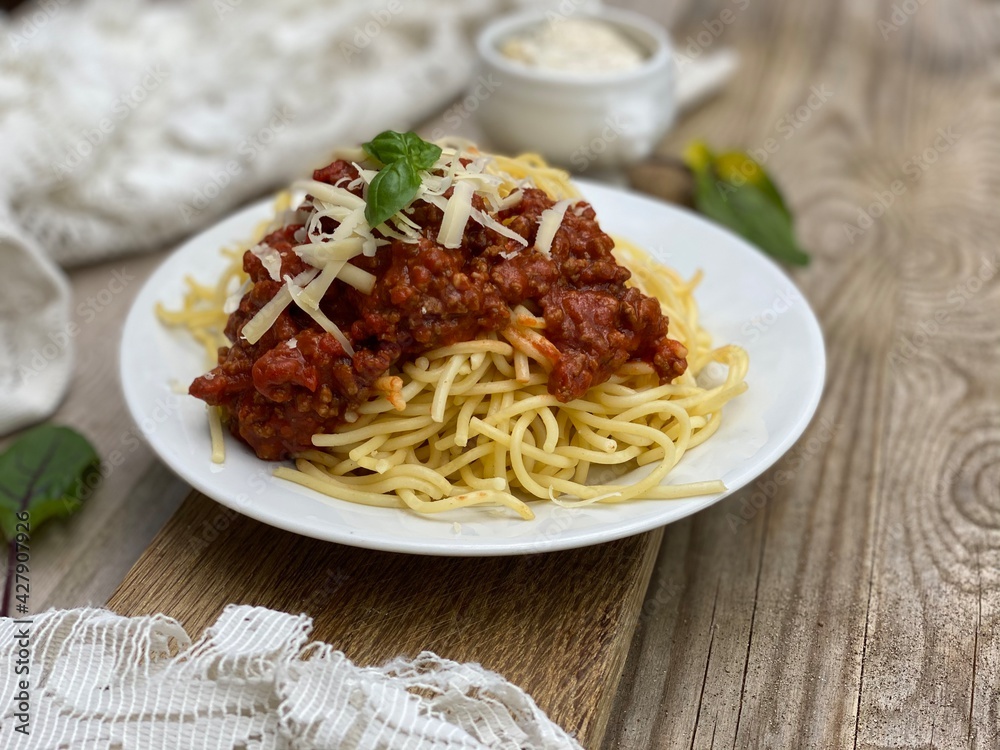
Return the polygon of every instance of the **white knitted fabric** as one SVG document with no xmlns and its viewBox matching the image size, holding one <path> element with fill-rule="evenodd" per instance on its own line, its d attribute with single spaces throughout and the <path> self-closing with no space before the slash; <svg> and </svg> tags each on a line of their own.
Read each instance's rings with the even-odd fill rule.
<svg viewBox="0 0 1000 750">
<path fill-rule="evenodd" d="M 176 621 L 164 616 L 126 618 L 101 609 L 56 610 L 35 616 L 28 626 L 4 617 L 0 623 L 0 747 L 7 749 L 166 750 L 213 748 L 219 750 L 448 750 L 455 749 L 552 750 L 581 748 L 577 742 L 549 720 L 528 695 L 498 675 L 473 664 L 458 664 L 425 651 L 412 660 L 398 659 L 380 668 L 359 668 L 329 644 L 306 644 L 312 620 L 258 607 L 230 605 L 195 644 Z M 21 688 L 17 671 L 22 639 L 28 643 L 28 689 Z M 26 725 L 27 736 L 16 728 Z"/>
</svg>

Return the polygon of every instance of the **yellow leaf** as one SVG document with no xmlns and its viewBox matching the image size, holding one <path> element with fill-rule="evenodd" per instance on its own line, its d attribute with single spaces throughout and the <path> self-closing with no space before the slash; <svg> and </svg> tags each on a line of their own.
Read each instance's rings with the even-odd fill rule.
<svg viewBox="0 0 1000 750">
<path fill-rule="evenodd" d="M 709 168 L 715 157 L 711 150 L 704 141 L 694 141 L 685 148 L 683 155 L 684 162 L 695 172 L 702 172 Z"/>
<path fill-rule="evenodd" d="M 723 180 L 731 184 L 739 185 L 745 182 L 764 188 L 766 181 L 765 175 L 758 163 L 744 153 L 738 152 L 731 152 L 719 156 L 715 164 L 717 174 Z"/>
</svg>

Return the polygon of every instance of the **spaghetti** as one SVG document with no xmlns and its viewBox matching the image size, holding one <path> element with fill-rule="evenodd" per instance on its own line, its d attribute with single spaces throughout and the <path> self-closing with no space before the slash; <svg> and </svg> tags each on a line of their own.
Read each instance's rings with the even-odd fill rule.
<svg viewBox="0 0 1000 750">
<path fill-rule="evenodd" d="M 370 396 L 344 409 L 338 427 L 311 436 L 312 446 L 293 452 L 294 467 L 282 464 L 274 475 L 340 500 L 382 507 L 406 508 L 423 514 L 475 506 L 506 507 L 527 520 L 533 517 L 529 502 L 544 499 L 568 506 L 652 498 L 672 499 L 719 492 L 725 487 L 717 480 L 675 485 L 662 484 L 679 460 L 719 430 L 725 404 L 744 391 L 749 358 L 738 346 L 713 347 L 709 334 L 701 327 L 694 292 L 701 275 L 689 281 L 655 262 L 639 248 L 619 238 L 613 247 L 616 260 L 632 272 L 626 284 L 657 300 L 680 352 L 686 350 L 686 370 L 665 382 L 653 363 L 632 358 L 614 369 L 610 376 L 569 398 L 552 392 L 550 379 L 562 353 L 551 337 L 551 324 L 532 303 L 511 305 L 508 322 L 491 330 L 402 359 L 371 383 Z M 212 367 L 219 352 L 232 345 L 224 333 L 235 305 L 246 304 L 248 277 L 241 267 L 242 253 L 226 251 L 232 260 L 216 284 L 207 286 L 190 279 L 181 311 L 157 310 L 164 324 L 185 328 L 204 346 Z M 517 186 L 542 187 L 555 205 L 543 212 L 538 233 L 542 234 L 548 211 L 565 214 L 576 195 L 566 176 L 535 157 L 489 158 L 481 172 L 502 176 L 498 201 L 507 200 Z M 646 469 L 636 481 L 619 482 L 620 474 L 638 466 Z M 725 376 L 708 382 L 712 363 L 725 367 Z M 216 458 L 221 456 L 221 428 L 212 429 Z M 280 199 L 279 212 L 288 212 L 291 201 L 287 195 Z M 456 153 L 471 153 L 465 144 L 451 144 Z M 260 229 L 259 236 L 277 228 L 273 225 Z"/>
</svg>

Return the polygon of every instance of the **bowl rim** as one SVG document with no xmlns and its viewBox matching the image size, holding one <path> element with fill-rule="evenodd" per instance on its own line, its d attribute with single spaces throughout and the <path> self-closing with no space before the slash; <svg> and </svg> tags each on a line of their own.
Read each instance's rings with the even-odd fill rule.
<svg viewBox="0 0 1000 750">
<path fill-rule="evenodd" d="M 552 11 L 532 9 L 507 14 L 491 21 L 479 33 L 476 40 L 477 52 L 482 60 L 508 74 L 530 82 L 554 83 L 579 88 L 622 83 L 646 78 L 669 67 L 672 60 L 673 48 L 668 32 L 661 24 L 644 14 L 620 8 L 604 7 L 590 10 L 583 9 L 567 14 L 567 18 L 578 18 L 600 20 L 647 37 L 653 42 L 654 48 L 640 66 L 616 72 L 604 72 L 596 74 L 568 72 L 521 64 L 509 59 L 500 52 L 497 43 L 501 37 L 521 28 L 549 20 Z"/>
</svg>

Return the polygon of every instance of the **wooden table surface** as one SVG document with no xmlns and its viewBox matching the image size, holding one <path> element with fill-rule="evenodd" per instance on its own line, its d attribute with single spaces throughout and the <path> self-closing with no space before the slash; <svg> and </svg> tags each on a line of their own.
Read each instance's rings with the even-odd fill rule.
<svg viewBox="0 0 1000 750">
<path fill-rule="evenodd" d="M 742 69 L 724 94 L 682 120 L 662 149 L 674 154 L 693 137 L 754 150 L 783 186 L 814 264 L 793 275 L 822 322 L 828 348 L 828 384 L 817 418 L 795 449 L 754 485 L 702 513 L 666 528 L 643 604 L 614 618 L 616 636 L 633 633 L 622 678 L 612 668 L 603 692 L 610 722 L 585 731 L 588 747 L 624 748 L 1000 748 L 1000 264 L 998 110 L 1000 98 L 1000 5 L 968 0 L 847 0 L 821 3 L 790 0 L 624 1 L 671 26 L 680 54 L 692 57 L 732 45 L 742 54 Z M 51 524 L 33 540 L 33 609 L 105 601 L 188 492 L 135 440 L 118 389 L 114 350 L 125 310 L 161 255 L 113 262 L 72 274 L 79 301 L 104 288 L 116 270 L 136 277 L 79 336 L 77 376 L 57 419 L 85 430 L 104 454 L 121 449 L 128 457 L 76 518 Z M 146 578 L 143 592 L 124 592 L 150 606 L 171 601 L 172 582 Z M 153 548 L 130 579 L 148 573 Z M 655 188 L 654 174 L 636 174 L 644 188 Z"/>
</svg>

